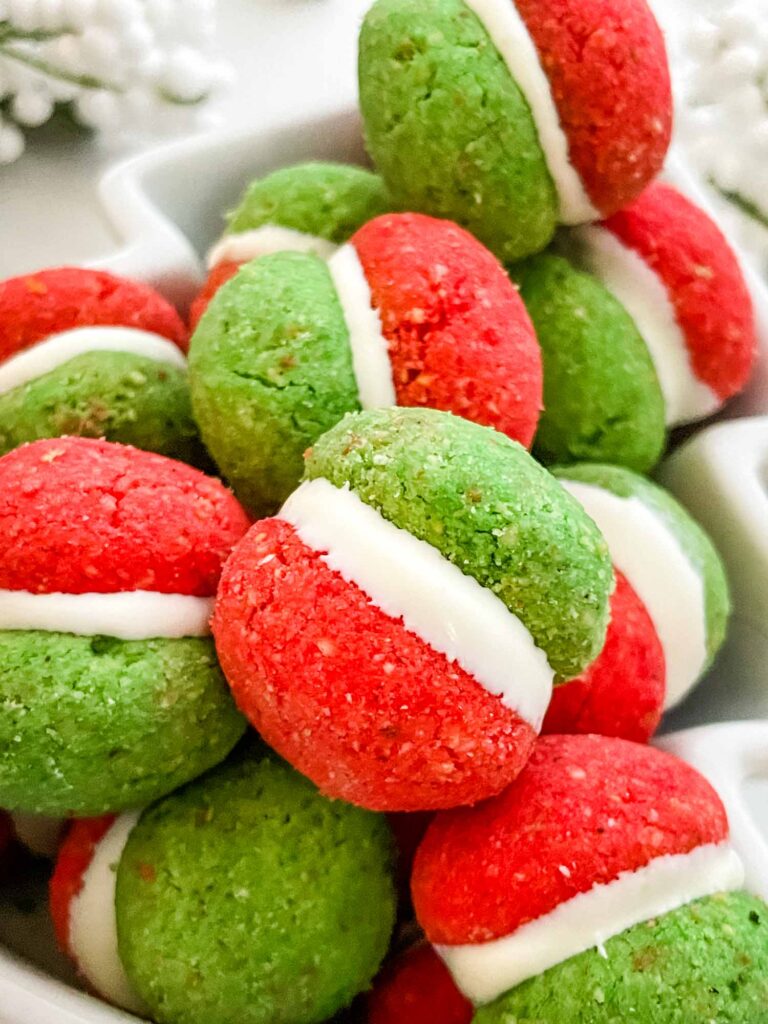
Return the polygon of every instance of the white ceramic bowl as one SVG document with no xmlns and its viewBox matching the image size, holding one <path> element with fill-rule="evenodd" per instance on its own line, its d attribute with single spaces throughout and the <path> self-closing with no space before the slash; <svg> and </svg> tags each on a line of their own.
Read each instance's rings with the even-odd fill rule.
<svg viewBox="0 0 768 1024">
<path fill-rule="evenodd" d="M 121 243 L 113 255 L 97 266 L 148 281 L 183 309 L 187 306 L 202 278 L 202 255 L 221 232 L 223 212 L 230 208 L 250 179 L 290 163 L 313 158 L 365 162 L 357 112 L 346 110 L 333 115 L 268 131 L 248 130 L 190 139 L 127 161 L 107 174 L 102 184 L 102 199 Z M 129 1024 L 137 1018 L 113 1009 L 75 989 L 71 969 L 55 949 L 42 888 L 32 880 L 29 892 L 11 895 L 0 888 L 0 1024 Z M 728 805 L 736 840 L 747 863 L 754 887 L 768 898 L 768 815 L 760 821 L 759 807 L 768 805 L 768 721 L 706 727 L 665 737 L 660 743 L 696 765 L 716 783 Z M 768 413 L 768 300 L 758 276 L 749 270 L 759 311 L 763 349 L 760 365 L 749 391 L 736 408 L 747 413 Z M 678 714 L 680 721 L 716 721 L 731 717 L 730 702 L 707 702 L 706 688 L 695 695 Z M 673 160 L 668 176 L 701 201 L 702 196 L 684 166 Z M 768 719 L 768 681 L 759 700 L 749 703 L 749 713 Z M 733 692 L 740 690 L 738 674 L 728 680 Z M 747 784 L 752 779 L 764 778 L 762 790 Z M 768 556 L 764 567 L 768 581 Z"/>
</svg>

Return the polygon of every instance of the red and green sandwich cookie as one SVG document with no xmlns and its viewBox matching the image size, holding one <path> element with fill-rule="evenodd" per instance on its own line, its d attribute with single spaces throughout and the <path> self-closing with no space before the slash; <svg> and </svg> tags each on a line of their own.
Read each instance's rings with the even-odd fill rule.
<svg viewBox="0 0 768 1024">
<path fill-rule="evenodd" d="M 45 270 L 0 282 L 0 455 L 28 441 L 67 434 L 105 438 L 196 463 L 204 458 L 192 417 L 186 374 L 187 331 L 173 307 L 149 286 L 100 271 L 66 267 Z"/>
<path fill-rule="evenodd" d="M 209 276 L 190 312 L 190 323 L 193 330 L 216 291 L 244 263 L 267 254 L 282 251 L 311 252 L 326 259 L 367 221 L 391 209 L 391 203 L 381 178 L 367 170 L 351 165 L 322 162 L 310 162 L 282 168 L 254 181 L 249 185 L 236 208 L 228 217 L 227 229 L 208 254 Z"/>
<path fill-rule="evenodd" d="M 554 677 L 574 678 L 601 652 L 613 575 L 604 540 L 581 508 L 517 443 L 489 429 L 435 410 L 392 409 L 352 414 L 317 441 L 308 454 L 304 481 L 275 518 L 257 522 L 226 563 L 212 623 L 220 660 L 238 704 L 269 744 L 329 795 L 379 810 L 425 810 L 476 802 L 498 792 L 519 773 L 529 756 L 549 701 Z"/>
<path fill-rule="evenodd" d="M 476 1005 L 475 1024 L 564 1024 L 606 1024 L 630 1019 L 645 1024 L 700 1024 L 704 1020 L 743 1022 L 759 1020 L 765 1004 L 765 980 L 768 967 L 768 906 L 742 890 L 745 869 L 730 843 L 726 813 L 717 794 L 695 770 L 665 753 L 619 739 L 593 736 L 551 736 L 542 738 L 521 777 L 499 796 L 474 808 L 443 812 L 434 819 L 417 854 L 411 888 L 419 921 L 465 995 Z"/>
<path fill-rule="evenodd" d="M 429 944 L 422 943 L 407 950 L 385 966 L 367 997 L 366 1004 L 366 1024 L 402 1024 L 407 1021 L 422 1024 L 471 1024 L 474 1013 L 473 1005 L 457 988 L 447 968 Z"/>
<path fill-rule="evenodd" d="M 365 18 L 360 39 L 359 64 L 360 98 L 368 149 L 398 208 L 420 210 L 461 222 L 504 260 L 515 260 L 545 248 L 558 223 L 583 224 L 614 212 L 633 200 L 661 169 L 672 131 L 672 96 L 663 36 L 645 0 L 377 0 Z"/>
<path fill-rule="evenodd" d="M 666 429 L 707 417 L 745 387 L 755 360 L 757 345 L 752 301 L 735 254 L 710 216 L 668 185 L 653 184 L 629 207 L 600 224 L 575 229 L 561 238 L 560 255 L 545 254 L 512 268 L 541 343 L 544 372 L 544 409 L 536 440 L 536 455 L 545 463 L 583 461 L 619 463 L 642 473 L 651 470 L 664 450 Z"/>
<path fill-rule="evenodd" d="M 218 666 L 208 623 L 222 564 L 249 524 L 243 510 L 221 483 L 181 463 L 129 447 L 93 439 L 61 438 L 21 446 L 0 461 L 0 807 L 55 816 L 97 814 L 140 806 L 180 785 L 225 757 L 244 730 Z"/>
<path fill-rule="evenodd" d="M 203 437 L 216 462 L 245 504 L 257 514 L 270 514 L 300 481 L 303 452 L 348 411 L 397 405 L 436 407 L 493 427 L 528 446 L 533 438 L 542 402 L 541 355 L 528 314 L 499 262 L 478 242 L 456 224 L 410 213 L 380 216 L 363 227 L 325 263 L 314 254 L 280 253 L 263 257 L 247 265 L 218 292 L 193 335 L 190 357 L 190 380 L 194 410 Z"/>
<path fill-rule="evenodd" d="M 63 844 L 51 883 L 51 910 L 61 948 L 73 959 L 88 986 L 113 1003 L 167 1024 L 308 1024 L 326 1020 L 368 987 L 386 952 L 395 915 L 391 838 L 384 818 L 320 795 L 311 784 L 266 750 L 253 743 L 218 768 L 140 813 L 75 822 Z"/>
<path fill-rule="evenodd" d="M 660 723 L 666 701 L 666 667 L 663 647 L 648 610 L 623 574 L 616 570 L 616 585 L 610 600 L 610 617 L 604 646 L 599 656 L 578 678 L 555 687 L 542 727 L 542 733 L 592 733 L 642 742 L 648 742 Z"/>
<path fill-rule="evenodd" d="M 642 719 L 648 727 L 653 723 L 652 704 L 658 700 L 657 711 L 678 705 L 690 692 L 713 661 L 724 640 L 730 608 L 729 588 L 723 564 L 708 535 L 680 504 L 664 489 L 631 471 L 614 466 L 583 464 L 554 469 L 555 475 L 597 525 L 608 544 L 616 570 L 623 575 L 648 614 L 646 620 L 637 608 L 630 619 L 626 607 L 609 636 L 615 644 L 593 668 L 592 683 L 599 682 L 593 699 L 594 731 L 602 731 L 600 725 L 612 712 L 602 702 L 610 699 L 621 717 L 632 717 L 632 705 L 636 702 L 639 733 L 620 732 L 628 738 L 642 739 Z M 658 662 L 647 618 L 660 643 L 663 656 L 663 689 L 658 686 Z M 556 701 L 567 702 L 578 699 L 574 690 L 572 697 L 558 694 Z M 566 720 L 553 708 L 556 723 L 564 727 Z M 651 658 L 645 661 L 642 647 Z M 641 647 L 632 654 L 636 641 Z M 554 705 L 565 710 L 565 702 Z"/>
</svg>

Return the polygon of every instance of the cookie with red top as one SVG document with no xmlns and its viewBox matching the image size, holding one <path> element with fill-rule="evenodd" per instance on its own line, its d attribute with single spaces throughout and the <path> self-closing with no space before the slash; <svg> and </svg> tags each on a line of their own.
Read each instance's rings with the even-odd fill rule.
<svg viewBox="0 0 768 1024">
<path fill-rule="evenodd" d="M 641 742 L 648 741 L 658 726 L 663 713 L 666 694 L 666 668 L 663 646 L 647 609 L 624 575 L 616 569 L 616 586 L 610 601 L 610 619 L 602 652 L 580 677 L 555 687 L 542 729 L 542 733 L 592 733 Z"/>
<path fill-rule="evenodd" d="M 516 291 L 497 260 L 482 245 L 455 224 L 416 214 L 391 214 L 371 220 L 326 262 L 313 254 L 277 253 L 250 263 L 219 290 L 193 336 L 190 355 L 190 377 L 195 414 L 208 449 L 243 501 L 257 513 L 271 512 L 299 481 L 304 450 L 348 411 L 397 405 L 435 407 L 493 427 L 529 447 L 537 424 L 542 395 L 541 358 L 532 324 Z"/>
<path fill-rule="evenodd" d="M 566 250 L 577 266 L 595 276 L 630 314 L 650 353 L 663 394 L 668 427 L 689 423 L 711 415 L 746 386 L 757 354 L 757 337 L 752 301 L 738 259 L 715 222 L 708 214 L 671 186 L 656 182 L 631 204 L 599 225 L 577 228 L 566 240 Z"/>
<path fill-rule="evenodd" d="M 67 434 L 106 438 L 190 461 L 199 461 L 202 455 L 191 413 L 186 376 L 187 333 L 175 309 L 148 285 L 96 270 L 64 267 L 49 269 L 0 282 L 0 454 L 28 441 Z"/>
<path fill-rule="evenodd" d="M 591 222 L 620 209 L 637 196 L 661 169 L 672 131 L 672 98 L 664 38 L 645 0 L 377 0 L 365 18 L 360 39 L 359 68 L 360 97 L 368 149 L 397 206 L 452 218 L 468 228 L 504 260 L 516 260 L 546 247 L 557 225 Z"/>
<path fill-rule="evenodd" d="M 768 906 L 743 892 L 744 866 L 731 846 L 725 808 L 708 782 L 689 766 L 664 753 L 619 739 L 591 736 L 544 736 L 519 780 L 498 797 L 475 808 L 442 813 L 434 819 L 416 856 L 412 887 L 418 919 L 463 991 L 479 1008 L 473 1020 L 487 1024 L 509 1020 L 602 1024 L 622 1018 L 652 1024 L 710 1019 L 752 1020 L 764 1003 Z"/>
<path fill-rule="evenodd" d="M 367 1024 L 402 1024 L 406 1021 L 422 1024 L 470 1024 L 474 1011 L 471 1003 L 459 991 L 446 967 L 429 944 L 421 944 L 407 950 L 386 966 L 375 982 L 366 1002 Z"/>
<path fill-rule="evenodd" d="M 208 623 L 222 564 L 249 524 L 244 512 L 222 484 L 185 465 L 152 453 L 95 439 L 62 438 L 25 445 L 0 460 L 0 804 L 10 809 L 53 815 L 100 813 L 139 805 L 179 785 L 224 757 L 245 728 L 228 695 L 217 663 Z"/>
</svg>

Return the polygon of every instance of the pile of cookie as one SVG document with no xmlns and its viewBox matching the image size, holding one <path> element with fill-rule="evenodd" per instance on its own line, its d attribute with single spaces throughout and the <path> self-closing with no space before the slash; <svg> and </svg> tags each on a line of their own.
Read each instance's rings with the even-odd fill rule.
<svg viewBox="0 0 768 1024">
<path fill-rule="evenodd" d="M 209 275 L 185 322 L 149 286 L 90 269 L 52 268 L 0 283 L 0 803 L 0 847 L 55 848 L 49 895 L 56 936 L 92 993 L 159 1024 L 312 1024 L 332 1020 L 425 1024 L 757 1023 L 768 1011 L 768 907 L 748 892 L 720 797 L 691 767 L 648 745 L 666 709 L 688 698 L 725 641 L 729 584 L 711 539 L 650 476 L 676 427 L 708 418 L 747 384 L 757 347 L 751 302 L 737 259 L 711 217 L 658 178 L 669 144 L 673 108 L 663 37 L 643 0 L 376 0 L 361 29 L 360 98 L 372 170 L 323 162 L 286 167 L 250 184 L 209 256 Z"/>
</svg>

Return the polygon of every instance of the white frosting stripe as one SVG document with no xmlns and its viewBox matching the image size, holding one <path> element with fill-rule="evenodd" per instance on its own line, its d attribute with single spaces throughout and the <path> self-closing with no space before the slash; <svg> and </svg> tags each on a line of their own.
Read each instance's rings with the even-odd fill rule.
<svg viewBox="0 0 768 1024">
<path fill-rule="evenodd" d="M 143 1016 L 145 1007 L 130 985 L 119 956 L 115 902 L 117 868 L 129 837 L 139 818 L 139 812 L 120 815 L 97 845 L 92 859 L 83 876 L 81 889 L 71 902 L 69 916 L 69 940 L 70 950 L 84 976 L 97 992 L 119 1007 Z"/>
<path fill-rule="evenodd" d="M 407 629 L 473 675 L 476 681 L 538 730 L 551 697 L 553 672 L 543 651 L 538 648 L 524 624 L 490 591 L 445 558 L 436 548 L 391 523 L 347 488 L 339 489 L 323 478 L 303 483 L 284 505 L 279 516 L 293 525 L 300 539 L 314 551 L 323 552 L 323 560 L 342 577 L 364 591 L 374 605 L 390 617 L 402 620 Z"/>
<path fill-rule="evenodd" d="M 581 504 L 597 525 L 607 542 L 614 565 L 625 575 L 647 609 L 664 650 L 666 669 L 666 708 L 672 707 L 682 699 L 696 682 L 707 659 L 706 595 L 703 578 L 693 565 L 674 534 L 659 515 L 637 497 L 622 498 L 601 487 L 561 478 L 561 483 Z"/>
<path fill-rule="evenodd" d="M 574 231 L 574 255 L 580 265 L 595 276 L 622 304 L 634 321 L 651 355 L 665 401 L 667 426 L 674 426 L 702 419 L 710 415 L 720 407 L 721 401 L 711 388 L 697 377 L 692 365 L 685 335 L 678 323 L 674 306 L 664 283 L 639 254 L 606 228 L 591 225 Z"/>
<path fill-rule="evenodd" d="M 569 141 L 562 127 L 548 78 L 542 66 L 536 46 L 513 0 L 464 0 L 483 24 L 496 48 L 504 60 L 511 75 L 525 96 L 538 132 L 539 141 L 558 194 L 560 208 L 559 217 L 561 223 L 571 225 L 598 220 L 600 215 L 590 200 L 580 176 L 570 161 Z"/>
<path fill-rule="evenodd" d="M 11 357 L 0 365 L 0 394 L 6 393 L 32 380 L 40 377 L 80 355 L 92 352 L 109 352 L 130 353 L 185 369 L 187 364 L 184 354 L 173 342 L 157 334 L 133 328 L 118 326 L 91 326 L 77 328 L 56 334 Z"/>
<path fill-rule="evenodd" d="M 356 250 L 352 244 L 341 246 L 329 261 L 328 265 L 344 315 L 349 334 L 353 365 L 361 405 L 364 409 L 395 406 L 397 402 L 388 345 L 383 333 L 379 314 L 373 304 L 370 288 Z"/>
<path fill-rule="evenodd" d="M 670 912 L 703 897 L 740 888 L 744 882 L 744 869 L 740 858 L 728 843 L 704 845 L 687 854 L 662 856 L 636 871 L 624 872 L 608 884 L 598 885 L 560 905 L 548 914 L 519 928 L 511 934 L 500 939 L 480 944 L 436 947 L 463 993 L 477 1005 L 488 1003 L 530 978 L 589 949 L 600 948 L 609 939 L 636 925 Z"/>
<path fill-rule="evenodd" d="M 210 250 L 206 261 L 209 269 L 224 261 L 243 263 L 262 256 L 283 251 L 292 251 L 304 253 L 313 253 L 323 259 L 328 259 L 336 249 L 335 245 L 324 238 L 274 224 L 265 224 L 258 228 L 239 233 L 225 234 Z"/>
<path fill-rule="evenodd" d="M 0 590 L 0 630 L 40 630 L 88 636 L 103 635 L 125 640 L 144 640 L 156 638 L 178 638 L 209 635 L 214 598 L 136 590 L 113 593 L 86 593 L 82 594 L 50 593 L 37 594 L 26 591 Z"/>
</svg>

